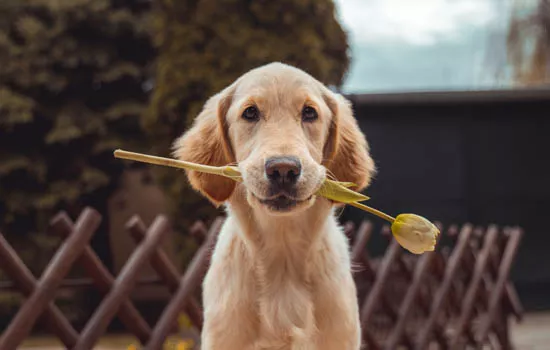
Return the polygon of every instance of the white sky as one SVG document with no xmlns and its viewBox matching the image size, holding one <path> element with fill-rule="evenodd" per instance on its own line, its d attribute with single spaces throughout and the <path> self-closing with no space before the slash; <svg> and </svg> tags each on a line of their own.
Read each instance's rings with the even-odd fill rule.
<svg viewBox="0 0 550 350">
<path fill-rule="evenodd" d="M 505 40 L 512 4 L 534 4 L 538 0 L 335 0 L 340 21 L 348 33 L 352 57 L 352 64 L 343 89 L 348 92 L 429 90 L 434 89 L 462 89 L 493 88 L 508 84 L 502 78 L 498 78 L 496 72 L 505 58 Z"/>
<path fill-rule="evenodd" d="M 426 45 L 433 44 L 442 39 L 448 39 L 456 37 L 463 28 L 485 26 L 495 19 L 497 12 L 497 8 L 494 0 L 341 0 L 336 0 L 340 15 L 343 20 L 345 26 L 351 33 L 352 39 L 359 43 L 401 42 L 418 45 Z"/>
</svg>

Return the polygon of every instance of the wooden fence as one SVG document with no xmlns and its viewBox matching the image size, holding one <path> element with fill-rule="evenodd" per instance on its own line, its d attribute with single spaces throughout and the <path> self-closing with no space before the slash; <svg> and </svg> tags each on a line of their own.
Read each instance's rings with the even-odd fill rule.
<svg viewBox="0 0 550 350">
<path fill-rule="evenodd" d="M 392 238 L 382 259 L 369 259 L 365 249 L 373 229 L 369 222 L 363 222 L 355 234 L 351 223 L 345 228 L 352 241 L 352 258 L 357 266 L 356 282 L 359 292 L 363 338 L 369 349 L 395 349 L 401 346 L 411 349 L 424 350 L 436 345 L 443 349 L 462 349 L 472 346 L 476 349 L 488 344 L 492 349 L 511 349 L 508 320 L 511 314 L 521 321 L 523 309 L 514 287 L 508 277 L 522 234 L 520 228 L 505 228 L 501 230 L 493 224 L 486 230 L 467 224 L 460 228 L 453 226 L 445 230 L 438 224 L 444 235 L 454 240 L 453 249 L 446 247 L 435 252 L 416 256 L 406 254 Z M 389 227 L 384 227 L 382 234 L 391 238 Z"/>
<path fill-rule="evenodd" d="M 145 349 L 162 349 L 165 340 L 174 331 L 180 311 L 184 311 L 198 330 L 202 328 L 202 311 L 196 295 L 209 263 L 210 254 L 224 218 L 217 218 L 208 230 L 200 221 L 192 227 L 191 232 L 204 240 L 182 277 L 160 247 L 159 241 L 169 229 L 167 218 L 158 216 L 148 229 L 138 217 L 131 218 L 125 227 L 138 244 L 116 279 L 108 270 L 90 247 L 89 242 L 99 225 L 101 217 L 94 209 L 86 208 L 74 224 L 65 213 L 60 213 L 51 220 L 51 231 L 65 238 L 38 281 L 0 233 L 0 267 L 13 282 L 2 287 L 19 290 L 27 298 L 0 337 L 0 350 L 15 350 L 29 334 L 37 321 L 41 322 L 70 349 L 92 349 L 114 318 L 118 317 L 128 331 L 136 337 Z M 478 348 L 483 344 L 489 344 L 492 348 L 512 349 L 508 331 L 508 321 L 510 314 L 521 320 L 522 307 L 514 288 L 508 277 L 522 234 L 519 228 L 500 228 L 492 225 L 486 230 L 467 224 L 459 228 L 453 226 L 444 231 L 446 236 L 455 241 L 451 246 L 418 257 L 408 254 L 392 239 L 387 226 L 382 231 L 389 239 L 389 246 L 381 259 L 369 258 L 366 248 L 373 229 L 370 222 L 364 221 L 356 231 L 352 223 L 345 224 L 345 231 L 350 239 L 360 306 L 364 343 L 371 349 L 395 349 L 401 346 L 412 349 L 428 349 L 430 345 L 437 345 L 441 348 L 462 349 L 470 345 Z M 172 292 L 172 296 L 153 328 L 147 323 L 128 296 L 139 282 L 138 277 L 146 261 L 150 263 L 162 282 Z M 79 284 L 92 285 L 105 296 L 79 334 L 54 303 L 57 291 L 60 287 Z M 90 278 L 86 280 L 72 281 L 64 278 L 74 264 L 80 265 Z"/>
</svg>

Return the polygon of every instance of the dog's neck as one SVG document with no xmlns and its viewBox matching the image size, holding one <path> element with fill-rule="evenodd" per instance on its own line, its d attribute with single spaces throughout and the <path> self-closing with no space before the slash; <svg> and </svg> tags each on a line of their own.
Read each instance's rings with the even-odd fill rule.
<svg viewBox="0 0 550 350">
<path fill-rule="evenodd" d="M 313 325 L 314 311 L 312 294 L 317 282 L 316 268 L 325 271 L 326 261 L 331 259 L 327 251 L 330 245 L 323 237 L 329 237 L 329 233 L 335 229 L 336 221 L 331 204 L 325 198 L 318 198 L 311 207 L 293 215 L 277 216 L 270 215 L 262 208 L 256 208 L 248 203 L 245 190 L 239 185 L 229 202 L 230 220 L 235 220 L 232 226 L 240 232 L 233 232 L 246 248 L 247 262 L 254 272 L 249 276 L 254 278 L 257 293 L 255 303 L 261 316 L 261 331 L 267 339 L 273 338 L 278 347 L 286 342 L 280 343 L 281 339 L 286 340 L 289 335 L 298 339 L 314 332 Z M 274 348 L 271 343 L 269 348 Z"/>
<path fill-rule="evenodd" d="M 296 273 L 298 278 L 307 278 L 307 263 L 312 254 L 319 248 L 319 240 L 326 231 L 328 225 L 335 224 L 335 217 L 332 212 L 332 204 L 323 198 L 317 198 L 312 206 L 295 214 L 280 216 L 268 214 L 265 209 L 251 206 L 246 199 L 246 191 L 242 187 L 236 190 L 229 203 L 228 209 L 235 217 L 239 228 L 252 258 L 267 270 L 268 275 L 278 274 L 278 271 L 271 271 L 271 269 L 284 269 L 284 273 Z"/>
</svg>

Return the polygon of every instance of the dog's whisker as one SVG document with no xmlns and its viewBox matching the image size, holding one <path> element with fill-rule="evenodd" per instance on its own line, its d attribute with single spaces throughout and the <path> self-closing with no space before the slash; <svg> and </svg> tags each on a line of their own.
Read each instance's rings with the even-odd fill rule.
<svg viewBox="0 0 550 350">
<path fill-rule="evenodd" d="M 327 168 L 326 171 L 326 177 L 330 179 L 331 180 L 338 181 L 337 177 L 336 176 L 331 170 Z"/>
<path fill-rule="evenodd" d="M 336 217 L 340 218 L 343 214 L 345 209 L 345 206 L 341 206 L 338 210 L 338 214 L 337 212 Z"/>
</svg>

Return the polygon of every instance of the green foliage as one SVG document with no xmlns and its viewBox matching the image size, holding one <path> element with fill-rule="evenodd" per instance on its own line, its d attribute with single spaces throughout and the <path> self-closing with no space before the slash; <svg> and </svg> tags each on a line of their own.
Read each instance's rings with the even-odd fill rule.
<svg viewBox="0 0 550 350">
<path fill-rule="evenodd" d="M 155 86 L 148 114 L 144 114 L 143 123 L 156 141 L 155 153 L 164 156 L 169 155 L 171 142 L 185 130 L 200 111 L 206 99 L 228 85 L 241 74 L 254 67 L 274 61 L 289 63 L 303 69 L 327 84 L 337 86 L 341 85 L 349 64 L 347 36 L 335 17 L 335 9 L 332 0 L 308 0 L 254 1 L 232 0 L 206 1 L 178 0 L 157 0 L 158 15 L 154 20 L 155 31 L 154 42 L 159 51 L 156 67 Z M 157 169 L 161 181 L 176 200 L 178 217 L 198 218 L 209 218 L 216 212 L 211 206 L 191 192 L 185 182 L 183 174 L 172 169 Z M 183 219 L 178 223 L 185 225 L 190 222 Z"/>
<path fill-rule="evenodd" d="M 104 203 L 126 162 L 114 159 L 111 152 L 117 148 L 168 156 L 171 142 L 181 134 L 200 110 L 205 100 L 249 69 L 273 61 L 282 61 L 302 68 L 328 84 L 337 86 L 341 84 L 349 63 L 346 35 L 335 18 L 332 0 L 284 0 L 278 1 L 208 0 L 204 1 L 188 0 L 1 0 L 0 6 L 0 230 L 16 237 L 21 233 L 43 232 L 50 217 L 58 208 L 77 214 L 85 204 Z M 217 210 L 189 188 L 183 172 L 155 167 L 160 182 L 174 200 L 174 217 L 177 231 L 184 232 L 193 220 L 211 218 Z M 185 262 L 194 246 L 186 236 L 179 236 L 176 243 L 182 249 L 181 260 Z M 154 76 L 154 93 L 150 96 L 150 76 Z"/>
<path fill-rule="evenodd" d="M 112 158 L 112 150 L 117 147 L 147 151 L 142 145 L 147 144 L 138 119 L 147 106 L 148 92 L 143 87 L 150 74 L 148 69 L 156 54 L 151 42 L 151 8 L 146 2 L 135 0 L 33 0 L 26 1 L 0 1 L 0 191 L 0 228 L 13 235 L 43 231 L 52 213 L 60 208 L 77 211 L 88 202 L 104 201 L 124 165 Z"/>
</svg>

